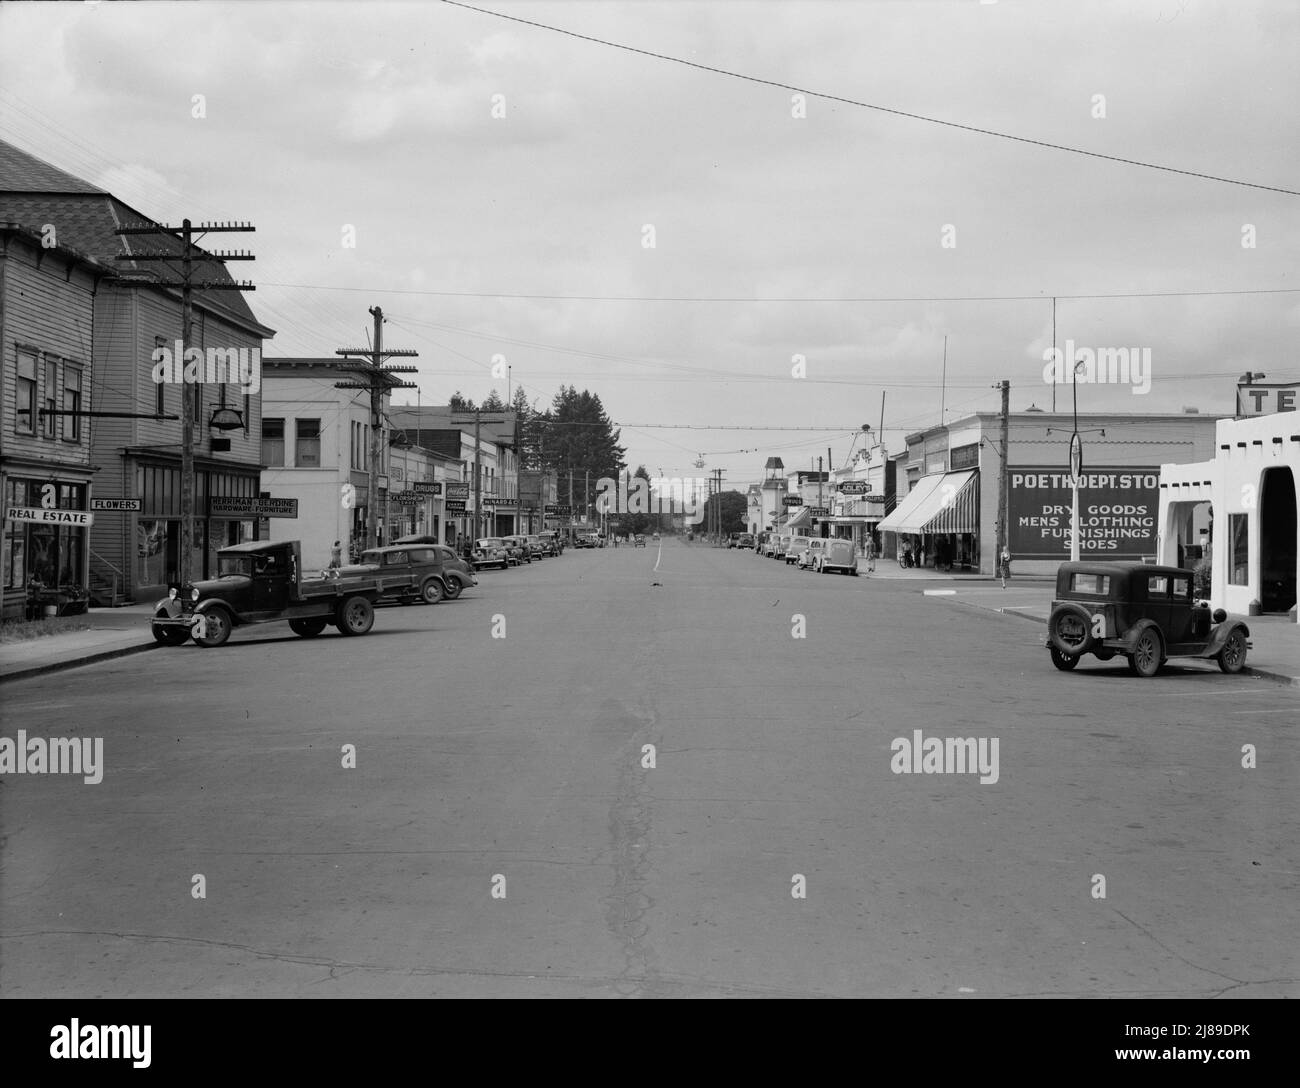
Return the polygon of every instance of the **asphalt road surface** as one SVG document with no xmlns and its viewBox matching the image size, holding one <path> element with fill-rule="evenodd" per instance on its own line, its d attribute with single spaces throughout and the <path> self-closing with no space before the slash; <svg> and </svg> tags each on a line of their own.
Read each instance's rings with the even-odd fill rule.
<svg viewBox="0 0 1300 1088">
<path fill-rule="evenodd" d="M 1300 995 L 1296 716 L 1293 690 L 1195 665 L 1136 680 L 1118 662 L 1058 674 L 1034 625 L 921 594 L 923 584 L 805 573 L 754 555 L 673 541 L 661 548 L 578 551 L 508 572 L 488 571 L 460 601 L 380 610 L 369 636 L 299 639 L 280 624 L 239 630 L 225 648 L 173 647 L 4 686 L 3 735 L 102 737 L 105 772 L 96 786 L 66 775 L 7 775 L 0 782 L 0 989 L 8 996 L 587 996 Z M 998 740 L 996 775 L 896 772 L 895 738 Z M 1254 745 L 1256 767 L 1243 768 L 1243 745 Z"/>
</svg>

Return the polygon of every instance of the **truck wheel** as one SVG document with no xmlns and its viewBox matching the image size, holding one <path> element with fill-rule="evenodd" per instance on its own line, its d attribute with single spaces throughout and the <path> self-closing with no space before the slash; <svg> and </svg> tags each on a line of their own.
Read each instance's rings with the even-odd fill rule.
<svg viewBox="0 0 1300 1088">
<path fill-rule="evenodd" d="M 423 600 L 426 604 L 433 605 L 439 603 L 446 595 L 442 583 L 435 577 L 429 579 L 422 585 L 421 594 Z"/>
<path fill-rule="evenodd" d="M 1156 675 L 1165 659 L 1160 635 L 1152 628 L 1148 628 L 1139 635 L 1134 645 L 1133 651 L 1128 657 L 1130 671 L 1141 678 L 1150 678 Z"/>
<path fill-rule="evenodd" d="M 1240 630 L 1235 630 L 1228 635 L 1223 647 L 1217 656 L 1217 661 L 1220 668 L 1225 674 L 1232 674 L 1239 673 L 1244 667 L 1247 654 L 1245 639 Z"/>
<path fill-rule="evenodd" d="M 460 580 L 455 578 L 449 578 L 446 590 L 446 598 L 453 601 L 459 597 L 464 587 Z"/>
<path fill-rule="evenodd" d="M 184 627 L 180 628 L 152 623 L 151 627 L 153 636 L 157 642 L 167 645 L 176 646 L 183 645 L 190 637 L 189 633 Z"/>
<path fill-rule="evenodd" d="M 194 641 L 201 647 L 216 647 L 224 644 L 230 636 L 233 624 L 229 615 L 223 608 L 215 608 L 210 611 L 197 614 L 202 620 L 202 625 L 196 629 L 204 631 L 202 635 L 197 634 L 193 635 Z"/>
<path fill-rule="evenodd" d="M 323 618 L 312 618 L 310 619 L 295 619 L 289 621 L 290 629 L 296 634 L 304 638 L 312 638 L 321 634 L 327 625 L 327 620 Z"/>
<path fill-rule="evenodd" d="M 366 634 L 372 627 L 374 618 L 373 607 L 367 599 L 358 595 L 345 599 L 339 606 L 337 624 L 341 634 L 349 636 Z"/>
</svg>

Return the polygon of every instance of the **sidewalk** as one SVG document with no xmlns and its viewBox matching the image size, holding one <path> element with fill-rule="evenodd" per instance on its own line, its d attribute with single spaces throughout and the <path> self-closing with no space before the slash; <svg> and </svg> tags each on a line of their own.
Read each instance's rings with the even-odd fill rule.
<svg viewBox="0 0 1300 1088">
<path fill-rule="evenodd" d="M 148 623 L 153 611 L 153 604 L 139 604 L 115 609 L 92 609 L 84 618 L 91 629 L 39 637 L 31 640 L 0 645 L 0 682 L 27 677 L 150 649 L 158 646 Z"/>
<path fill-rule="evenodd" d="M 1300 687 L 1300 626 L 1283 616 L 1243 617 L 1250 631 L 1251 649 L 1248 653 L 1246 671 L 1282 683 Z M 1055 589 L 1053 582 L 1026 586 L 1025 579 L 1016 580 L 1004 590 L 997 581 L 987 580 L 983 586 L 969 585 L 951 586 L 952 594 L 944 593 L 942 599 L 955 603 L 1009 615 L 1036 623 L 1045 631 Z"/>
</svg>

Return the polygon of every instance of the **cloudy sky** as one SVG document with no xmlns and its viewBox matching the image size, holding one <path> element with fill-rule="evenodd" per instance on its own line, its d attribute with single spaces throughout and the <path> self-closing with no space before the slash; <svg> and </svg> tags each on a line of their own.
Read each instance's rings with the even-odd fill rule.
<svg viewBox="0 0 1300 1088">
<path fill-rule="evenodd" d="M 388 345 L 415 348 L 423 403 L 444 403 L 454 389 L 481 401 L 493 387 L 492 356 L 504 355 L 514 381 L 545 404 L 562 382 L 597 392 L 622 430 L 630 462 L 669 475 L 692 475 L 697 454 L 737 486 L 757 477 L 769 452 L 801 466 L 830 446 L 838 462 L 849 451 L 848 429 L 879 420 L 883 390 L 887 440 L 975 409 L 997 409 L 996 381 L 1012 381 L 1012 408 L 1051 407 L 1042 354 L 1052 343 L 1051 296 L 1062 296 L 1056 307 L 1059 345 L 1150 348 L 1154 381 L 1146 396 L 1118 386 L 1080 386 L 1081 409 L 1232 412 L 1234 378 L 1249 367 L 1275 380 L 1298 380 L 1300 196 L 1265 189 L 1300 190 L 1300 4 L 1202 0 L 839 2 L 490 2 L 492 11 L 774 83 L 745 81 L 438 2 L 272 2 L 19 4 L 0 7 L 0 137 L 102 186 L 155 219 L 251 219 L 256 263 L 231 268 L 259 284 L 249 303 L 276 332 L 267 355 L 321 355 L 366 342 L 370 305 L 385 308 Z M 803 117 L 790 88 L 1259 186 L 1226 183 L 1054 150 L 809 94 Z M 686 430 L 685 426 L 792 428 L 788 430 Z M 807 377 L 792 377 L 792 356 L 804 357 Z M 939 390 L 947 336 L 947 390 Z"/>
</svg>

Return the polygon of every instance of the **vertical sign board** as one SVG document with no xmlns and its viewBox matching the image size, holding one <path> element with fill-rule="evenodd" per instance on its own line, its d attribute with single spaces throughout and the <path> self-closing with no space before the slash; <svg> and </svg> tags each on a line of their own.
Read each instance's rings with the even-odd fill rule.
<svg viewBox="0 0 1300 1088">
<path fill-rule="evenodd" d="M 1104 560 L 1138 560 L 1156 553 L 1159 500 L 1159 466 L 1108 466 L 1083 470 L 1080 480 L 1080 558 Z M 1009 545 L 1014 560 L 1069 560 L 1070 548 L 1072 492 L 1070 473 L 1059 466 L 1010 466 Z"/>
</svg>

